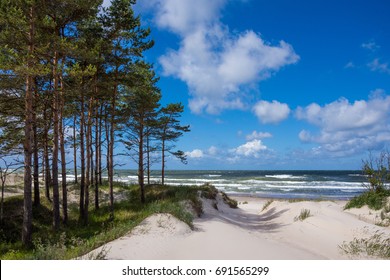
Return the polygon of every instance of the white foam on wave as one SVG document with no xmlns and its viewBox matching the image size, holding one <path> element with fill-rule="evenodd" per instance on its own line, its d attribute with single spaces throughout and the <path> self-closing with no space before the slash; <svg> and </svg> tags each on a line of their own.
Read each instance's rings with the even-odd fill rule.
<svg viewBox="0 0 390 280">
<path fill-rule="evenodd" d="M 284 179 L 303 179 L 307 177 L 305 176 L 297 176 L 289 174 L 281 174 L 279 175 L 265 175 L 266 178 Z"/>
</svg>

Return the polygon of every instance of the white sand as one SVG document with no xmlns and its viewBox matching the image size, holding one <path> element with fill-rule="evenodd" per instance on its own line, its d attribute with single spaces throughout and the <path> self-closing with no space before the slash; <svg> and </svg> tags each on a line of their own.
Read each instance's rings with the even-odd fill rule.
<svg viewBox="0 0 390 280">
<path fill-rule="evenodd" d="M 238 209 L 231 209 L 218 197 L 218 210 L 213 209 L 211 200 L 204 200 L 204 215 L 194 221 L 195 230 L 191 230 L 187 225 L 168 214 L 159 214 L 151 216 L 126 236 L 108 243 L 104 247 L 107 252 L 107 259 L 210 259 L 347 259 L 351 258 L 342 253 L 338 246 L 345 241 L 351 241 L 355 238 L 369 237 L 375 233 L 381 232 L 390 237 L 390 228 L 379 227 L 371 223 L 369 219 L 362 219 L 362 214 L 342 210 L 346 202 L 317 202 L 307 201 L 292 203 L 285 201 L 275 201 L 264 211 L 260 212 L 267 199 L 243 197 L 235 197 L 240 203 Z M 303 221 L 294 221 L 303 208 L 310 210 L 311 216 Z M 102 247 L 92 252 L 94 254 L 101 251 Z"/>
</svg>

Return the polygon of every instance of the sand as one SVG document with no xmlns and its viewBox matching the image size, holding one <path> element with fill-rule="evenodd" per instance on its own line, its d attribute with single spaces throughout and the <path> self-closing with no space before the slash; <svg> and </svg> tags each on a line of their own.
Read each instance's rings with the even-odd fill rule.
<svg viewBox="0 0 390 280">
<path fill-rule="evenodd" d="M 390 236 L 390 227 L 382 227 L 376 226 L 367 209 L 344 211 L 345 202 L 321 201 L 322 202 L 304 201 L 291 203 L 285 200 L 280 200 L 272 202 L 265 211 L 261 211 L 267 199 L 247 197 L 234 197 L 239 203 L 239 209 L 230 209 L 218 195 L 217 200 L 218 210 L 214 209 L 212 200 L 203 199 L 204 215 L 194 221 L 195 230 L 191 230 L 189 226 L 168 214 L 156 214 L 149 217 L 127 235 L 111 242 L 95 250 L 88 255 L 95 255 L 105 249 L 105 259 L 141 260 L 145 259 L 154 260 L 193 259 L 197 260 L 208 259 L 230 260 L 235 259 L 241 260 L 250 259 L 297 260 L 347 259 L 356 258 L 343 253 L 338 247 L 345 241 L 351 241 L 355 238 L 365 238 L 377 233 L 382 233 L 386 236 Z M 311 216 L 302 221 L 296 219 L 302 209 L 309 209 Z M 365 255 L 364 259 L 370 258 Z"/>
</svg>

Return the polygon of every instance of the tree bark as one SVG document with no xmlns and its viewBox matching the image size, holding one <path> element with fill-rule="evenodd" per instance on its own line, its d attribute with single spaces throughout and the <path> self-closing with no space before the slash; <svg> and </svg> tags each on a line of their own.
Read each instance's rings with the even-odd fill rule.
<svg viewBox="0 0 390 280">
<path fill-rule="evenodd" d="M 85 177 L 85 160 L 84 139 L 84 126 L 85 122 L 84 107 L 84 94 L 83 89 L 81 89 L 80 120 L 80 156 L 81 170 L 80 191 L 79 216 L 80 220 L 83 220 L 85 215 L 84 211 L 85 211 L 84 207 Z"/>
<path fill-rule="evenodd" d="M 111 217 L 113 220 L 114 216 L 114 202 L 113 187 L 114 165 L 113 157 L 114 149 L 114 144 L 115 138 L 114 140 L 115 131 L 114 133 L 115 127 L 115 113 L 116 102 L 117 86 L 115 86 L 114 92 L 111 105 L 111 118 L 110 135 L 108 144 L 109 148 L 109 155 L 108 176 L 109 185 L 110 199 L 110 203 Z"/>
<path fill-rule="evenodd" d="M 57 71 L 58 61 L 58 53 L 59 52 L 55 51 L 53 61 L 53 156 L 52 161 L 53 183 L 53 230 L 59 230 L 60 220 L 59 197 L 58 167 L 59 142 L 59 105 L 58 82 L 58 75 Z"/>
<path fill-rule="evenodd" d="M 147 164 L 146 162 L 147 166 L 147 181 L 149 186 L 150 184 L 150 142 L 149 131 L 146 136 L 146 148 Z"/>
<path fill-rule="evenodd" d="M 26 77 L 25 102 L 25 126 L 24 133 L 25 131 L 24 140 L 24 190 L 23 213 L 22 239 L 22 243 L 27 247 L 31 246 L 32 240 L 32 175 L 31 169 L 32 157 L 32 129 L 33 115 L 32 117 L 33 109 L 32 105 L 33 103 L 32 80 L 31 74 L 27 74 Z M 29 41 L 28 52 L 29 56 L 28 61 L 28 69 L 32 69 L 33 65 L 31 58 L 34 52 L 34 35 L 35 31 L 34 20 L 35 15 L 34 12 L 34 7 L 32 6 L 29 11 L 29 28 L 28 37 Z"/>
<path fill-rule="evenodd" d="M 96 106 L 95 111 L 95 165 L 94 174 L 95 180 L 94 178 L 95 190 L 95 210 L 99 209 L 99 187 L 98 176 L 99 156 L 100 158 L 99 151 L 99 108 L 100 107 Z M 97 93 L 97 88 L 96 90 L 96 95 Z"/>
<path fill-rule="evenodd" d="M 77 169 L 77 148 L 76 131 L 76 115 L 75 113 L 73 120 L 73 149 L 74 155 L 73 153 L 74 168 L 75 184 L 78 184 Z"/>
<path fill-rule="evenodd" d="M 86 160 L 87 158 L 86 169 L 86 175 L 85 194 L 84 215 L 84 224 L 88 224 L 88 219 L 89 199 L 89 189 L 91 182 L 91 174 L 92 176 L 91 169 L 92 157 L 91 153 L 92 137 L 91 129 L 92 125 L 92 115 L 93 99 L 91 96 L 89 101 L 88 108 L 88 115 L 86 129 L 86 149 L 87 155 Z"/>
<path fill-rule="evenodd" d="M 34 193 L 34 206 L 36 207 L 40 205 L 40 200 L 39 179 L 39 152 L 37 124 L 36 113 L 36 109 L 38 102 L 38 97 L 37 84 L 35 80 L 34 81 L 34 87 L 35 85 L 34 93 L 35 91 L 34 100 L 33 121 L 33 141 L 34 145 L 33 152 L 33 171 Z"/>
<path fill-rule="evenodd" d="M 162 171 L 161 169 L 162 175 L 162 184 L 164 187 L 165 171 L 165 141 L 163 138 L 162 143 Z"/>
<path fill-rule="evenodd" d="M 47 104 L 45 104 L 45 107 L 43 115 L 44 121 L 44 162 L 45 170 L 44 174 L 45 178 L 45 195 L 47 199 L 51 202 L 50 192 L 51 178 L 51 172 L 49 154 L 49 123 L 50 121 L 47 112 L 48 111 Z"/>
<path fill-rule="evenodd" d="M 99 123 L 99 129 L 98 144 L 99 142 L 98 148 L 99 152 L 98 163 L 99 185 L 102 185 L 102 138 L 103 120 L 103 115 L 104 107 L 105 106 L 101 105 Z"/>
<path fill-rule="evenodd" d="M 139 141 L 138 154 L 139 152 L 138 169 L 138 180 L 140 188 L 141 200 L 142 203 L 145 203 L 145 199 L 144 180 L 144 162 L 143 164 L 144 158 L 143 152 L 144 138 L 144 127 L 142 123 L 140 125 L 139 137 L 140 135 Z"/>
<path fill-rule="evenodd" d="M 60 84 L 61 91 L 60 102 L 60 116 L 59 120 L 60 143 L 61 163 L 62 183 L 61 181 L 62 189 L 62 194 L 63 216 L 63 224 L 67 226 L 68 220 L 68 213 L 67 192 L 66 167 L 65 143 L 65 141 L 64 136 L 65 130 L 63 123 L 63 119 L 64 103 L 65 103 L 64 96 L 64 86 L 63 81 L 61 75 Z"/>
</svg>

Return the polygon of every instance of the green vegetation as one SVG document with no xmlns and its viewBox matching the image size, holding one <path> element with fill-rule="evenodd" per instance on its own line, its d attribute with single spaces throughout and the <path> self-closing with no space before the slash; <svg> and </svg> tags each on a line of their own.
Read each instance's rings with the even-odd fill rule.
<svg viewBox="0 0 390 280">
<path fill-rule="evenodd" d="M 294 221 L 298 221 L 298 220 L 302 221 L 306 219 L 311 216 L 310 211 L 311 210 L 306 209 L 302 209 L 299 216 L 296 217 L 295 216 Z"/>
<path fill-rule="evenodd" d="M 228 197 L 226 193 L 222 192 L 221 193 L 222 197 L 224 202 L 228 205 L 229 205 L 230 208 L 237 208 L 238 206 L 238 202 L 236 200 L 232 199 L 229 196 Z"/>
<path fill-rule="evenodd" d="M 205 188 L 201 193 L 201 197 L 208 199 L 216 199 L 217 193 L 218 195 L 218 190 L 213 186 L 209 184 L 205 184 L 204 186 Z"/>
<path fill-rule="evenodd" d="M 390 196 L 390 190 L 380 189 L 382 190 L 370 190 L 360 195 L 353 198 L 346 204 L 345 209 L 356 208 L 360 208 L 365 205 L 367 205 L 370 209 L 377 210 L 381 209 L 385 206 L 387 198 Z"/>
<path fill-rule="evenodd" d="M 275 200 L 270 199 L 272 200 L 268 200 L 264 205 L 261 211 L 262 212 L 268 208 L 274 201 Z"/>
<path fill-rule="evenodd" d="M 389 152 L 382 152 L 377 158 L 373 158 L 371 154 L 369 159 L 363 161 L 363 166 L 362 170 L 367 179 L 368 184 L 365 184 L 367 191 L 351 199 L 346 205 L 344 209 L 356 208 L 360 208 L 365 205 L 374 210 L 378 210 L 382 209 L 380 216 L 382 221 L 376 224 L 380 226 L 390 226 L 390 190 L 386 186 L 390 181 L 390 156 Z M 377 233 L 372 236 L 367 238 L 354 238 L 354 240 L 350 242 L 344 242 L 339 248 L 346 254 L 357 256 L 370 256 L 385 259 L 390 259 L 390 238 L 381 233 Z"/>
<path fill-rule="evenodd" d="M 155 185 L 145 186 L 146 202 L 142 204 L 139 198 L 139 186 L 115 186 L 115 190 L 122 192 L 122 199 L 115 202 L 115 220 L 110 219 L 109 202 L 102 200 L 101 207 L 97 210 L 89 210 L 89 226 L 84 226 L 82 221 L 79 221 L 77 202 L 70 203 L 69 208 L 68 225 L 60 227 L 59 231 L 54 231 L 52 227 L 52 207 L 50 202 L 42 196 L 41 205 L 33 208 L 33 244 L 30 249 L 26 249 L 20 240 L 20 235 L 23 219 L 22 207 L 23 203 L 23 196 L 17 196 L 5 199 L 5 215 L 3 225 L 0 231 L 0 259 L 71 259 L 85 254 L 98 247 L 127 233 L 147 217 L 155 213 L 169 213 L 191 226 L 193 217 L 181 202 L 188 201 L 194 206 L 197 213 L 201 207 L 201 202 L 198 197 L 198 193 L 203 191 L 207 192 L 209 187 L 205 186 L 199 187 L 179 187 Z M 105 249 L 92 258 L 104 258 Z M 108 189 L 105 185 L 101 190 Z M 73 190 L 77 193 L 77 187 Z"/>
<path fill-rule="evenodd" d="M 387 202 L 388 197 L 390 197 L 390 190 L 385 186 L 390 183 L 390 156 L 389 152 L 382 152 L 379 156 L 375 158 L 370 154 L 369 158 L 363 161 L 363 165 L 362 172 L 366 176 L 368 184 L 364 184 L 368 191 L 352 199 L 346 204 L 345 209 L 356 208 L 360 208 L 365 205 L 374 210 L 379 210 L 385 207 Z"/>
<path fill-rule="evenodd" d="M 339 247 L 343 253 L 354 256 L 369 256 L 376 257 L 384 259 L 390 259 L 390 237 L 386 237 L 380 233 L 376 233 L 372 237 L 359 239 L 355 238 L 352 242 L 345 242 Z"/>
<path fill-rule="evenodd" d="M 51 210 L 53 230 L 60 234 L 67 225 L 73 227 L 71 219 L 77 220 L 86 227 L 94 224 L 92 206 L 99 214 L 101 201 L 102 173 L 107 171 L 109 204 L 102 207 L 109 212 L 109 221 L 116 220 L 115 200 L 118 194 L 114 192 L 114 170 L 118 165 L 115 155 L 122 154 L 137 163 L 139 192 L 138 196 L 142 203 L 147 203 L 145 185 L 150 184 L 150 168 L 152 164 L 161 163 L 161 181 L 164 186 L 164 174 L 166 157 L 175 156 L 185 163 L 187 158 L 184 152 L 176 149 L 175 141 L 191 129 L 186 125 L 181 125 L 180 119 L 185 107 L 179 103 L 160 105 L 162 94 L 157 84 L 159 78 L 155 73 L 153 65 L 144 59 L 144 53 L 154 45 L 149 28 L 143 26 L 141 18 L 133 9 L 137 0 L 111 0 L 109 7 L 102 7 L 102 0 L 77 1 L 73 0 L 14 0 L 0 2 L 0 165 L 1 196 L 0 205 L 0 219 L 10 213 L 5 213 L 3 195 L 5 178 L 17 167 L 23 167 L 23 203 L 18 207 L 23 210 L 23 224 L 18 235 L 26 249 L 39 246 L 34 236 L 34 227 L 38 222 L 33 212 L 41 206 Z M 66 181 L 67 155 L 72 149 L 75 180 L 78 185 L 78 207 L 68 193 L 68 186 Z M 50 207 L 41 202 L 41 193 L 44 189 L 46 199 L 53 203 Z M 75 217 L 74 208 L 78 208 L 79 217 Z M 55 239 L 53 245 L 60 251 Z M 192 202 L 199 211 L 201 206 Z M 40 182 L 40 172 L 44 178 Z M 146 176 L 149 184 L 143 181 Z"/>
</svg>

